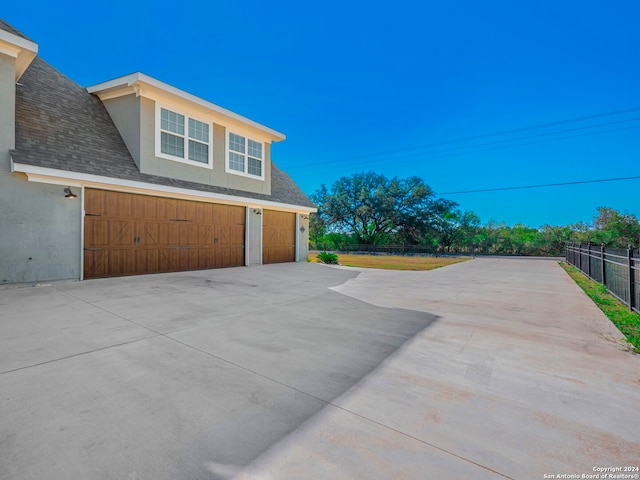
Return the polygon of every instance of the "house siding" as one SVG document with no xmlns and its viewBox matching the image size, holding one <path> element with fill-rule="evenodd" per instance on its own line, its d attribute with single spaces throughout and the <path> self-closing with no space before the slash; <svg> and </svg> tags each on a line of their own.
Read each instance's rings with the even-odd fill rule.
<svg viewBox="0 0 640 480">
<path fill-rule="evenodd" d="M 0 171 L 9 171 L 11 163 L 9 151 L 15 147 L 15 59 L 1 54 L 0 54 Z"/>
<path fill-rule="evenodd" d="M 141 131 L 140 98 L 136 98 L 133 94 L 128 96 L 111 99 L 103 102 L 109 114 L 113 120 L 128 149 L 138 168 L 140 168 L 141 162 Z"/>
<path fill-rule="evenodd" d="M 79 198 L 69 199 L 64 197 L 64 186 L 28 182 L 24 175 L 0 171 L 0 226 L 0 284 L 34 282 L 51 280 L 80 279 L 81 225 L 82 194 L 79 188 L 72 188 Z"/>
<path fill-rule="evenodd" d="M 158 157 L 155 150 L 156 130 L 156 102 L 148 98 L 131 95 L 107 99 L 103 102 L 114 122 L 141 173 L 232 189 L 240 191 L 269 195 L 271 194 L 271 174 L 270 143 L 265 141 L 264 164 L 264 180 L 254 179 L 244 176 L 226 173 L 226 153 L 227 127 L 208 121 L 212 128 L 212 168 L 206 168 Z M 197 117 L 202 119 L 202 114 Z M 242 129 L 238 133 L 243 134 Z"/>
<path fill-rule="evenodd" d="M 262 247 L 262 216 L 261 218 L 262 209 L 254 208 L 248 208 L 248 226 L 247 224 L 248 238 L 247 247 L 249 252 L 247 264 L 250 266 L 253 265 L 260 265 L 262 261 L 261 251 Z"/>
<path fill-rule="evenodd" d="M 296 241 L 297 247 L 297 256 L 296 261 L 307 261 L 309 253 L 309 214 L 302 215 L 298 214 L 297 218 L 298 226 L 297 237 Z"/>
</svg>

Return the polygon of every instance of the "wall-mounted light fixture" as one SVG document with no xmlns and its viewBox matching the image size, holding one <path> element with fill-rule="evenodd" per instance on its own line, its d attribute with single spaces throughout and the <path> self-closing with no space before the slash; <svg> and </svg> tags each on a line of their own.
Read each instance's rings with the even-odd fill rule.
<svg viewBox="0 0 640 480">
<path fill-rule="evenodd" d="M 262 210 L 257 208 L 254 208 L 253 211 L 253 213 L 257 215 L 261 215 L 262 214 Z"/>
<path fill-rule="evenodd" d="M 303 220 L 308 220 L 309 218 L 309 216 L 307 215 L 302 215 L 299 217 Z"/>
<path fill-rule="evenodd" d="M 77 198 L 77 195 L 72 192 L 70 188 L 71 187 L 68 187 L 64 189 L 65 195 L 66 193 L 65 198 Z"/>
</svg>

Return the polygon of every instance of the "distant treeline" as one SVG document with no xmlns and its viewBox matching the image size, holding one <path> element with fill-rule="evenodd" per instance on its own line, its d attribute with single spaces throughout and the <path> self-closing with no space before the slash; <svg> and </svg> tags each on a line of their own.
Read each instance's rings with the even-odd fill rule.
<svg viewBox="0 0 640 480">
<path fill-rule="evenodd" d="M 637 247 L 640 237 L 640 223 L 635 216 L 605 207 L 598 208 L 592 224 L 582 222 L 563 226 L 546 225 L 536 229 L 519 223 L 511 227 L 502 223 L 490 222 L 482 226 L 478 216 L 472 212 L 460 210 L 455 202 L 436 197 L 430 187 L 417 177 L 405 179 L 391 178 L 369 172 L 341 178 L 329 189 L 323 186 L 311 196 L 319 211 L 311 217 L 310 232 L 311 249 L 345 249 L 357 245 L 366 250 L 375 250 L 375 246 L 386 246 L 398 252 L 415 252 L 436 253 L 476 252 L 484 254 L 525 255 L 545 255 L 562 256 L 567 242 L 601 244 L 614 248 Z"/>
</svg>

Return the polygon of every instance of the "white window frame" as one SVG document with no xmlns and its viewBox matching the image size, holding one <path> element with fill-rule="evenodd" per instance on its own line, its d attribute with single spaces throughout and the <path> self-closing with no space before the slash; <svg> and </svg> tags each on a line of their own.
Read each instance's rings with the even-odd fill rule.
<svg viewBox="0 0 640 480">
<path fill-rule="evenodd" d="M 155 123 L 155 156 L 161 158 L 203 168 L 213 169 L 213 124 L 211 122 L 190 114 L 179 108 L 169 105 L 163 104 L 156 102 Z M 174 132 L 161 130 L 161 113 L 162 109 L 184 116 L 185 120 L 184 131 L 184 136 Z M 161 142 L 162 132 L 178 137 L 184 138 L 184 157 L 175 156 L 168 154 L 162 152 Z M 189 138 L 189 118 L 205 124 L 209 125 L 209 139 L 208 143 L 195 139 Z M 189 139 L 208 146 L 208 163 L 203 163 L 189 159 Z"/>
<path fill-rule="evenodd" d="M 266 162 L 266 146 L 265 142 L 253 138 L 246 134 L 231 130 L 226 129 L 225 136 L 225 173 L 242 176 L 253 179 L 260 180 L 264 180 L 265 176 Z M 260 176 L 252 174 L 248 172 L 249 166 L 249 140 L 262 145 L 261 172 Z M 244 154 L 230 149 L 230 135 L 233 134 L 245 138 L 245 150 Z M 239 155 L 243 155 L 245 159 L 243 172 L 230 168 L 230 153 L 235 153 Z M 252 156 L 251 158 L 257 158 Z"/>
</svg>

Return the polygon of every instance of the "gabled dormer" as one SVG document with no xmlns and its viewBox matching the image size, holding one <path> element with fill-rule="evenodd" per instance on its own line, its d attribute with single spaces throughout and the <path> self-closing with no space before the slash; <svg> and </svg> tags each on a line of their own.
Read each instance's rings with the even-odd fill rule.
<svg viewBox="0 0 640 480">
<path fill-rule="evenodd" d="M 271 144 L 285 139 L 285 135 L 249 119 L 141 73 L 134 73 L 87 88 L 87 90 L 101 99 L 116 125 L 141 173 L 161 176 L 243 191 L 269 195 L 271 191 Z"/>
</svg>

